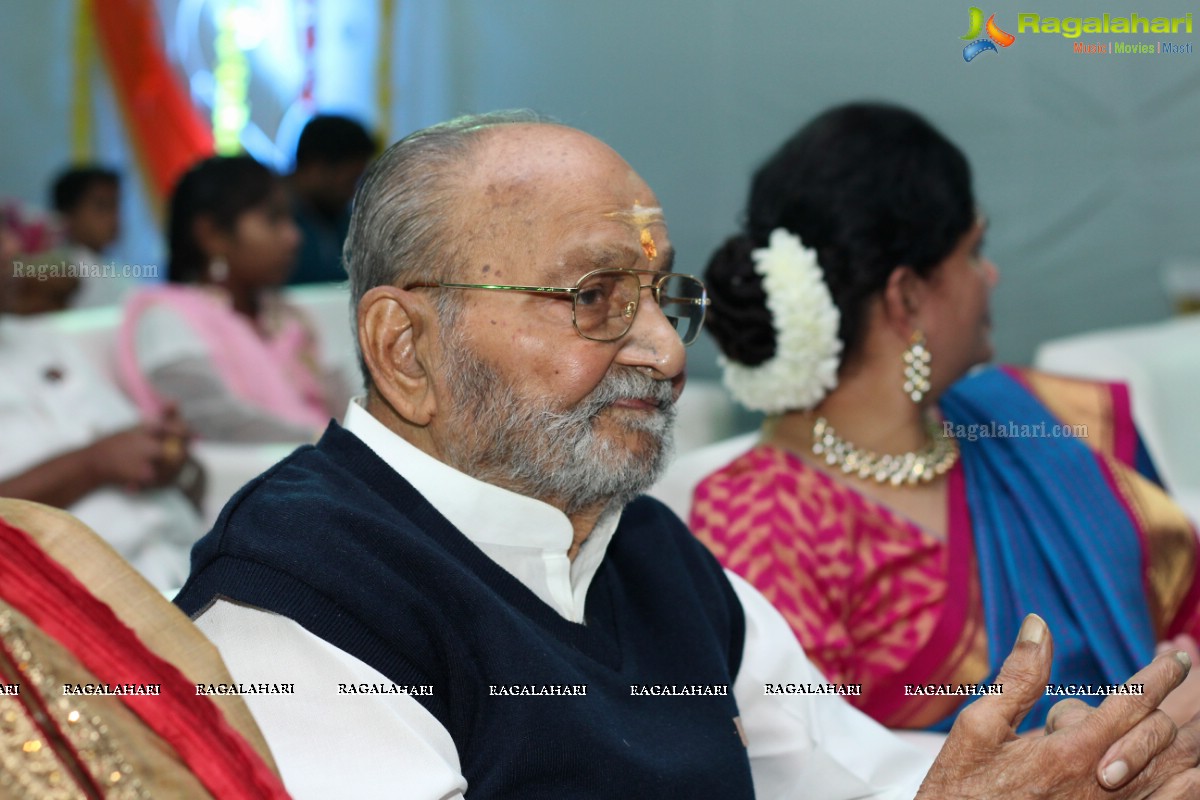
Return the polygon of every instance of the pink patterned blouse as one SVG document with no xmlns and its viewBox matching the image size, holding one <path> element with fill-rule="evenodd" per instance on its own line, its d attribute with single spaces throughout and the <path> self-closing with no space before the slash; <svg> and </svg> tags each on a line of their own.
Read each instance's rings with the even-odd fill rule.
<svg viewBox="0 0 1200 800">
<path fill-rule="evenodd" d="M 830 478 L 793 454 L 771 446 L 758 446 L 704 480 L 696 489 L 689 525 L 723 563 L 758 588 L 788 620 L 808 655 L 832 683 L 862 684 L 862 696 L 846 698 L 861 708 L 871 705 L 872 690 L 895 679 L 929 640 L 940 617 L 947 592 L 948 545 L 887 508 Z"/>
</svg>

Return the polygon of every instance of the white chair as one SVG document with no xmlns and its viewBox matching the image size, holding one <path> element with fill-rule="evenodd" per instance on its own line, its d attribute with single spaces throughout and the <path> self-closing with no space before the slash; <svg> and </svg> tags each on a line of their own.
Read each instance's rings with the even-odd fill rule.
<svg viewBox="0 0 1200 800">
<path fill-rule="evenodd" d="M 682 520 L 687 520 L 695 487 L 706 476 L 724 466 L 753 447 L 758 439 L 759 433 L 754 431 L 729 438 L 679 455 L 660 480 L 647 493 L 670 507 Z"/>
<path fill-rule="evenodd" d="M 336 368 L 349 386 L 361 387 L 362 383 L 357 357 L 355 327 L 356 322 L 351 316 L 348 283 L 333 284 L 315 284 L 291 287 L 286 292 L 287 299 L 307 313 L 318 332 L 323 366 Z"/>
<path fill-rule="evenodd" d="M 676 456 L 686 454 L 736 433 L 733 400 L 720 383 L 714 380 L 689 379 L 678 402 L 674 441 Z"/>
</svg>

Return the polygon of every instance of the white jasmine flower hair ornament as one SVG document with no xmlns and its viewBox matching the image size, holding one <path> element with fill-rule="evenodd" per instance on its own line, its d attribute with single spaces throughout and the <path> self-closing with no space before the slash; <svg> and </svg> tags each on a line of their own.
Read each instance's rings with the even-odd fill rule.
<svg viewBox="0 0 1200 800">
<path fill-rule="evenodd" d="M 724 383 L 737 401 L 747 408 L 772 414 L 794 409 L 809 409 L 818 404 L 837 383 L 837 371 L 843 344 L 837 335 L 841 316 L 834 303 L 813 250 L 805 248 L 797 236 L 786 229 L 778 228 L 771 232 L 768 247 L 754 250 L 755 271 L 761 276 L 767 308 L 771 313 L 776 342 L 775 355 L 758 366 L 749 366 L 721 357 L 720 362 L 724 370 Z"/>
</svg>

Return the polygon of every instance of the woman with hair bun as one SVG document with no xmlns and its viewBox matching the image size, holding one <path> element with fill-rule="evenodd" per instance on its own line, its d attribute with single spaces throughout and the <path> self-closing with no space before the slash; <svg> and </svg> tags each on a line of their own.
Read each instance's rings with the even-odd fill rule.
<svg viewBox="0 0 1200 800">
<path fill-rule="evenodd" d="M 946 730 L 977 688 L 989 684 L 1028 611 L 1045 617 L 1055 637 L 1054 684 L 1094 705 L 1101 699 L 1078 689 L 1114 685 L 1162 647 L 1184 648 L 1199 662 L 1194 639 L 1200 629 L 1200 588 L 1196 580 L 1196 537 L 1185 515 L 1167 498 L 1132 421 L 1125 386 L 1073 380 L 1003 366 L 968 372 L 991 358 L 989 298 L 999 273 L 981 250 L 987 224 L 975 205 L 968 162 L 958 148 L 921 117 L 900 107 L 862 102 L 827 110 L 795 134 L 754 174 L 744 230 L 714 252 L 705 277 L 712 299 L 708 325 L 723 352 L 726 384 L 743 405 L 768 413 L 760 444 L 702 482 L 695 492 L 690 526 L 724 563 L 754 584 L 783 612 L 808 654 L 831 681 L 863 686 L 855 704 L 889 727 Z M 1195 676 L 1162 707 L 1177 720 L 1188 720 L 1200 706 Z M 1050 693 L 1025 718 L 1024 729 L 1040 728 L 1051 705 L 1065 695 Z"/>
</svg>

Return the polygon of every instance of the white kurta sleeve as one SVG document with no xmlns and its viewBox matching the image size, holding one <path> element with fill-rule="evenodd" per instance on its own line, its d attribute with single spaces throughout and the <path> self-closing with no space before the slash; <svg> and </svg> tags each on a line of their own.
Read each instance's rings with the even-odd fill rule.
<svg viewBox="0 0 1200 800">
<path fill-rule="evenodd" d="M 217 647 L 233 679 L 240 684 L 294 684 L 294 694 L 242 694 L 277 762 L 285 785 L 296 800 L 323 800 L 346 797 L 367 800 L 402 797 L 414 800 L 463 800 L 466 784 L 453 740 L 445 727 L 414 698 L 404 694 L 349 694 L 340 692 L 339 685 L 390 685 L 390 681 L 375 669 L 316 636 L 288 617 L 220 600 L 195 620 L 198 626 Z"/>
<path fill-rule="evenodd" d="M 789 800 L 793 798 L 906 800 L 914 797 L 932 761 L 931 755 L 910 745 L 856 709 L 836 694 L 766 693 L 766 684 L 822 685 L 828 682 L 807 658 L 786 621 L 758 591 L 740 577 L 726 571 L 744 609 L 746 624 L 745 648 L 734 689 L 747 742 L 756 794 L 759 800 Z"/>
</svg>

